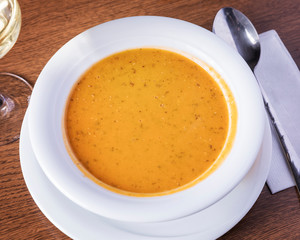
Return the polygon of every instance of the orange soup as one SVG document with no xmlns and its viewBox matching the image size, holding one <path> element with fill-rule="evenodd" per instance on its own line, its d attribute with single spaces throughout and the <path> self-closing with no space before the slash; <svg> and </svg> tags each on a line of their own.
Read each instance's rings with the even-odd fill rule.
<svg viewBox="0 0 300 240">
<path fill-rule="evenodd" d="M 221 153 L 225 143 L 228 139 L 228 133 L 230 116 L 226 99 L 219 85 L 211 75 L 198 64 L 184 56 L 167 50 L 146 48 L 128 50 L 109 56 L 95 64 L 83 74 L 73 88 L 66 105 L 65 122 L 66 141 L 73 159 L 85 175 L 104 187 L 116 192 L 135 196 L 168 194 L 187 187 L 202 179 L 219 164 Z"/>
</svg>

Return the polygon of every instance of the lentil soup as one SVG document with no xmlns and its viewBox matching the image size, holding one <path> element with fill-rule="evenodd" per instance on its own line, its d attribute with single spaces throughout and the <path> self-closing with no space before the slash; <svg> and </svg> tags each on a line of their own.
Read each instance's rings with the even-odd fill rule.
<svg viewBox="0 0 300 240">
<path fill-rule="evenodd" d="M 87 176 L 100 185 L 110 190 L 127 195 L 140 196 L 154 196 L 172 193 L 191 186 L 205 177 L 220 165 L 225 156 L 224 149 L 225 142 L 229 146 L 234 134 L 229 132 L 230 122 L 236 123 L 237 114 L 230 115 L 226 98 L 220 86 L 210 74 L 198 64 L 183 55 L 166 50 L 151 48 L 141 48 L 128 50 L 111 55 L 98 62 L 85 72 L 75 84 L 71 92 L 66 106 L 64 126 L 66 136 L 65 140 L 73 160 L 83 172 Z"/>
</svg>

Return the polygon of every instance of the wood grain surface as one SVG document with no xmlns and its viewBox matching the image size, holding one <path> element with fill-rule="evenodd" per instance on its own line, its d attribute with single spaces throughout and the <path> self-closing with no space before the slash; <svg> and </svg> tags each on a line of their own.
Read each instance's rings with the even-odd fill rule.
<svg viewBox="0 0 300 240">
<path fill-rule="evenodd" d="M 197 0 L 133 0 L 129 1 L 115 0 L 100 0 L 96 1 L 84 0 L 50 0 L 46 1 L 36 0 L 19 0 L 22 12 L 22 26 L 19 38 L 15 46 L 0 62 L 0 71 L 6 71 L 21 75 L 34 84 L 40 72 L 54 53 L 68 41 L 84 30 L 107 21 L 128 16 L 141 15 L 156 15 L 177 18 L 211 29 L 214 16 L 220 8 L 227 6 L 235 7 L 246 14 L 253 22 L 259 33 L 272 29 L 276 30 L 298 66 L 300 66 L 300 0 L 279 1 L 275 0 L 217 0 L 213 1 Z M 59 230 L 46 218 L 35 204 L 28 191 L 21 172 L 19 157 L 19 141 L 0 147 L 0 239 L 70 239 Z M 263 190 L 254 206 L 240 222 L 220 239 L 300 239 L 300 211 L 299 200 L 295 188 L 291 188 L 271 196 L 267 186 Z"/>
</svg>

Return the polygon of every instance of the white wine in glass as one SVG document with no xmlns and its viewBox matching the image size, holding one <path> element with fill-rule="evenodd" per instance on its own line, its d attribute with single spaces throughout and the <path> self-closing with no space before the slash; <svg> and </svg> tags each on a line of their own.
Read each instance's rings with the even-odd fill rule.
<svg viewBox="0 0 300 240">
<path fill-rule="evenodd" d="M 24 114 L 28 106 L 29 96 L 31 95 L 32 87 L 26 80 L 19 76 L 12 73 L 0 72 L 0 146 L 10 143 L 19 139 L 19 134 Z M 21 24 L 21 11 L 17 0 L 0 0 L 0 59 L 6 55 L 16 42 L 20 32 Z"/>
</svg>

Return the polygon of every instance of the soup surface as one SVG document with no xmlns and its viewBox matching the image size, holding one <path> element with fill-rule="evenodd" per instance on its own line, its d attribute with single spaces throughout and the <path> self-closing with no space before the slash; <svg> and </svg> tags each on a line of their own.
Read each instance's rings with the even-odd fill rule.
<svg viewBox="0 0 300 240">
<path fill-rule="evenodd" d="M 95 64 L 83 74 L 73 88 L 66 106 L 65 121 L 66 137 L 73 155 L 81 170 L 101 185 L 111 190 L 129 195 L 140 194 L 157 194 L 180 188 L 200 178 L 211 168 L 220 154 L 227 137 L 229 125 L 229 115 L 226 100 L 218 84 L 211 75 L 200 66 L 191 60 L 179 54 L 166 50 L 146 48 L 129 50 L 112 55 Z"/>
</svg>

